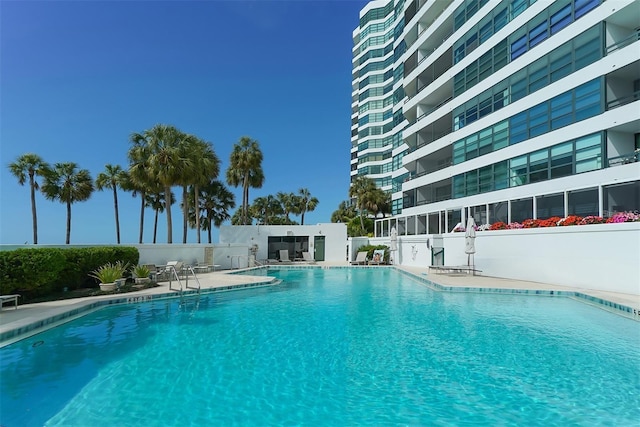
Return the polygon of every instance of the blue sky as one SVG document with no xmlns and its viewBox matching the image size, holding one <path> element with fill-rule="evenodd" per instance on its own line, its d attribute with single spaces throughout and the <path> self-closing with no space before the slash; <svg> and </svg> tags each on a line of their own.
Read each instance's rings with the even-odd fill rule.
<svg viewBox="0 0 640 427">
<path fill-rule="evenodd" d="M 331 214 L 348 195 L 349 177 L 352 30 L 358 25 L 359 11 L 368 1 L 63 1 L 0 1 L 0 244 L 31 243 L 33 239 L 28 185 L 20 186 L 7 165 L 29 151 L 38 154 L 48 163 L 75 162 L 95 178 L 108 162 L 127 167 L 128 136 L 164 122 L 211 142 L 222 164 L 220 177 L 223 181 L 232 147 L 244 134 L 257 140 L 264 154 L 265 186 L 250 190 L 250 198 L 307 188 L 320 202 L 318 208 L 305 216 L 305 224 L 329 222 Z M 113 198 L 109 191 L 96 191 L 90 200 L 72 205 L 71 243 L 116 243 Z M 47 200 L 37 192 L 39 244 L 64 244 L 67 215 L 63 204 Z M 139 200 L 120 190 L 119 195 L 122 243 L 137 243 Z M 182 242 L 182 215 L 174 204 L 173 242 Z M 153 212 L 146 212 L 144 243 L 152 242 Z M 166 242 L 166 216 L 159 219 L 158 243 Z M 240 205 L 242 189 L 230 187 Z M 195 231 L 190 229 L 188 242 L 196 242 Z"/>
</svg>

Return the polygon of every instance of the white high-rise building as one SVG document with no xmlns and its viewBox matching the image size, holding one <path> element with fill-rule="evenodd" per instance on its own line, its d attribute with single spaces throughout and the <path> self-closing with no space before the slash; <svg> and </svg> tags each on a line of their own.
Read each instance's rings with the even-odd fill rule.
<svg viewBox="0 0 640 427">
<path fill-rule="evenodd" d="M 640 211 L 640 1 L 628 0 L 511 0 L 497 1 L 479 0 L 372 1 L 360 12 L 360 25 L 354 32 L 351 176 L 364 175 L 373 178 L 378 186 L 392 193 L 394 218 L 376 221 L 376 236 L 387 235 L 392 224 L 403 235 L 446 233 L 470 214 L 478 224 L 581 215 L 609 216 L 616 211 Z"/>
</svg>

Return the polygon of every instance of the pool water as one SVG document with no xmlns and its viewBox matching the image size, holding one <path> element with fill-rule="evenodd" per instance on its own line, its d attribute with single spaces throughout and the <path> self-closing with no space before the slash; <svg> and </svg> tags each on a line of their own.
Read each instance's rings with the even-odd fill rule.
<svg viewBox="0 0 640 427">
<path fill-rule="evenodd" d="M 203 295 L 180 306 L 179 299 L 108 307 L 0 349 L 1 426 L 109 426 L 302 425 L 325 426 L 362 425 L 499 425 L 504 426 L 637 425 L 640 415 L 640 323 L 567 298 L 437 292 L 391 269 L 304 269 L 269 271 L 285 281 L 273 287 Z"/>
</svg>

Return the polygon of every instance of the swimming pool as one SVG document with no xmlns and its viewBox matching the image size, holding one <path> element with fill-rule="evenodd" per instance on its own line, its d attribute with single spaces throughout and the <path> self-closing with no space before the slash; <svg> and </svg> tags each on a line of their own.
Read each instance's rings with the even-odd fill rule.
<svg viewBox="0 0 640 427">
<path fill-rule="evenodd" d="M 149 303 L 111 306 L 0 349 L 1 388 L 0 424 L 7 427 L 40 425 L 91 426 L 301 425 L 630 425 L 640 420 L 640 323 L 567 298 L 436 292 L 392 269 L 310 269 L 269 271 L 284 280 L 280 286 L 204 295 L 181 306 L 178 300 L 159 300 Z"/>
</svg>

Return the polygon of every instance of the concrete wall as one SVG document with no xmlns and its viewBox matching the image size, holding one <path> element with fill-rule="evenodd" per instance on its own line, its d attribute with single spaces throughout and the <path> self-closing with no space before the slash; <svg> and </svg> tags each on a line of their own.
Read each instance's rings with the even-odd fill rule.
<svg viewBox="0 0 640 427">
<path fill-rule="evenodd" d="M 309 250 L 313 255 L 314 249 L 314 236 L 325 236 L 325 262 L 344 262 L 346 258 L 346 251 L 347 233 L 346 224 L 340 223 L 322 223 L 313 225 L 299 225 L 295 226 L 281 225 L 221 226 L 219 233 L 220 245 L 229 244 L 243 244 L 250 248 L 253 244 L 258 244 L 258 250 L 256 254 L 256 259 L 263 260 L 268 258 L 268 238 L 279 236 L 305 236 L 309 238 Z"/>
<path fill-rule="evenodd" d="M 484 231 L 476 233 L 474 263 L 483 275 L 533 281 L 568 286 L 603 290 L 640 295 L 640 222 L 627 223 L 527 229 Z M 398 236 L 397 264 L 425 267 L 431 265 L 431 248 L 437 235 L 419 236 Z M 467 256 L 464 251 L 464 233 L 449 233 L 441 235 L 444 251 L 444 265 L 467 265 Z M 389 237 L 370 239 L 371 244 L 390 244 Z"/>
</svg>

